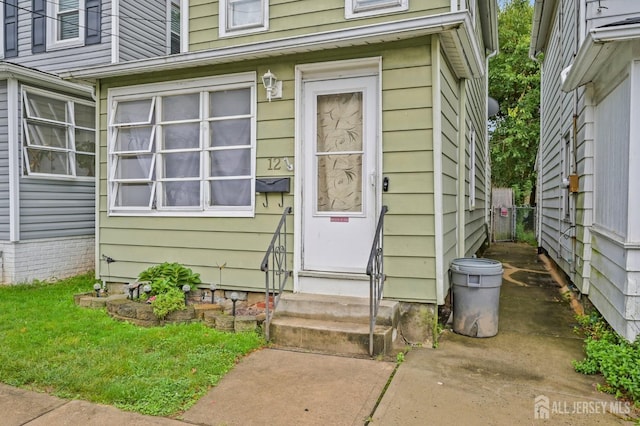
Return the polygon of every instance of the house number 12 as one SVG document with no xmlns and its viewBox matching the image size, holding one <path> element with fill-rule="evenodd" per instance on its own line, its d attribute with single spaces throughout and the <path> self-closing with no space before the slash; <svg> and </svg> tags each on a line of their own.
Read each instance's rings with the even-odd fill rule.
<svg viewBox="0 0 640 426">
<path fill-rule="evenodd" d="M 281 163 L 282 159 L 280 158 L 269 158 L 268 161 L 269 161 L 269 165 L 268 170 L 281 170 Z"/>
</svg>

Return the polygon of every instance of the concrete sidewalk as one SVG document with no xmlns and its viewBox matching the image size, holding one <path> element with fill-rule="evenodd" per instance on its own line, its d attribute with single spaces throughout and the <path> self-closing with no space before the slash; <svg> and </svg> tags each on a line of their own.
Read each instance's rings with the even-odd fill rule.
<svg viewBox="0 0 640 426">
<path fill-rule="evenodd" d="M 497 336 L 489 338 L 472 338 L 444 331 L 438 349 L 413 348 L 390 381 L 395 365 L 388 362 L 267 349 L 255 352 L 242 360 L 221 382 L 178 420 L 145 416 L 120 411 L 114 408 L 80 401 L 66 401 L 54 397 L 0 385 L 0 425 L 141 425 L 362 425 L 368 422 L 373 425 L 520 425 L 543 424 L 566 425 L 609 425 L 634 424 L 624 418 L 629 407 L 596 390 L 597 378 L 574 373 L 570 361 L 583 358 L 582 341 L 573 333 L 574 315 L 569 305 L 560 295 L 557 286 L 538 258 L 534 247 L 518 244 L 495 244 L 484 256 L 503 262 L 505 273 L 501 290 L 499 331 Z M 538 417 L 548 413 L 548 419 L 536 419 L 536 401 Z"/>
<path fill-rule="evenodd" d="M 574 314 L 568 303 L 559 293 L 559 285 L 555 283 L 537 256 L 535 248 L 521 244 L 508 243 L 493 245 L 484 257 L 502 261 L 505 269 L 501 291 L 499 315 L 499 331 L 497 336 L 489 338 L 472 338 L 445 331 L 440 340 L 438 349 L 414 349 L 407 354 L 406 360 L 399 368 L 375 412 L 372 424 L 389 425 L 518 425 L 542 424 L 565 425 L 617 425 L 634 423 L 623 419 L 630 407 L 595 389 L 599 378 L 575 373 L 570 361 L 584 359 L 583 342 L 573 331 L 575 323 Z M 536 400 L 539 410 L 536 418 Z"/>
</svg>

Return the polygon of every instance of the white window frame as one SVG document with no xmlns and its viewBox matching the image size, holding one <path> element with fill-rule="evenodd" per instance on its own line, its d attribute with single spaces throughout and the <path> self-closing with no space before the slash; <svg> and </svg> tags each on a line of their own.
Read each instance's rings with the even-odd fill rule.
<svg viewBox="0 0 640 426">
<path fill-rule="evenodd" d="M 78 37 L 72 39 L 62 40 L 58 40 L 58 33 L 60 21 L 58 19 L 58 10 L 59 0 L 48 0 L 47 5 L 48 17 L 50 17 L 47 21 L 47 50 L 52 50 L 80 46 L 84 45 L 85 39 L 85 0 L 79 0 L 78 9 L 79 16 L 78 23 Z"/>
<path fill-rule="evenodd" d="M 476 133 L 474 128 L 470 128 L 469 145 L 469 209 L 472 210 L 475 208 L 476 204 Z"/>
<path fill-rule="evenodd" d="M 351 19 L 403 11 L 409 10 L 409 0 L 379 0 L 380 4 L 373 4 L 367 5 L 365 0 L 345 0 L 345 19 Z"/>
<path fill-rule="evenodd" d="M 96 109 L 93 102 L 23 85 L 21 97 L 23 105 L 22 126 L 22 140 L 23 174 L 24 178 L 38 178 L 89 181 L 95 180 L 96 169 L 94 167 L 94 176 L 78 176 L 76 168 L 76 154 L 91 156 L 95 159 L 95 150 L 97 146 L 97 140 L 94 136 L 94 152 L 76 151 L 75 136 L 76 129 L 87 131 L 93 131 L 96 135 L 96 124 L 94 119 L 94 129 L 75 125 L 75 104 L 81 104 Z M 41 150 L 67 154 L 69 174 L 58 174 L 35 172 L 31 171 L 28 151 L 30 147 Z M 38 117 L 30 113 L 27 98 L 30 94 L 42 96 L 62 101 L 66 103 L 67 122 L 60 122 Z M 30 132 L 28 128 L 28 123 L 50 124 L 66 128 L 67 146 L 63 148 L 57 147 L 48 147 L 30 143 Z"/>
<path fill-rule="evenodd" d="M 243 0 L 219 0 L 219 37 L 228 37 L 266 31 L 269 29 L 269 0 L 260 0 L 262 5 L 262 21 L 255 24 L 233 27 L 230 24 L 229 6 L 234 2 L 241 1 Z"/>
<path fill-rule="evenodd" d="M 109 216 L 118 216 L 241 217 L 251 217 L 255 216 L 256 124 L 257 100 L 256 89 L 256 73 L 252 72 L 163 83 L 148 84 L 109 89 L 108 94 L 108 166 L 107 175 L 108 182 Z M 126 181 L 115 177 L 115 170 L 119 152 L 115 150 L 116 132 L 118 125 L 114 124 L 114 120 L 117 103 L 123 101 L 153 99 L 156 103 L 161 97 L 183 94 L 200 94 L 200 118 L 196 120 L 200 123 L 200 146 L 196 150 L 201 156 L 200 176 L 197 178 L 201 186 L 201 195 L 200 206 L 181 207 L 177 206 L 162 206 L 162 192 L 160 187 L 166 179 L 162 178 L 160 167 L 164 150 L 156 148 L 160 146 L 161 131 L 154 130 L 161 127 L 159 108 L 151 107 L 152 114 L 146 124 L 153 125 L 150 145 L 146 151 L 153 155 L 149 179 L 130 179 Z M 215 149 L 205 145 L 209 139 L 209 122 L 217 120 L 208 116 L 208 97 L 210 93 L 221 90 L 244 89 L 250 89 L 250 113 L 245 116 L 233 116 L 233 118 L 250 118 L 250 176 L 241 177 L 250 180 L 250 204 L 246 206 L 210 206 L 210 195 L 209 182 L 225 178 L 209 176 L 210 165 L 208 153 Z M 151 183 L 150 203 L 144 207 L 116 206 L 118 185 L 123 182 Z M 145 123 L 127 123 L 131 125 Z"/>
<path fill-rule="evenodd" d="M 0 24 L 1 22 L 3 24 L 3 28 L 0 29 L 0 59 L 5 57 L 4 56 L 4 7 L 4 3 L 0 5 Z"/>
<path fill-rule="evenodd" d="M 169 0 L 167 3 L 167 50 L 166 54 L 174 54 L 181 53 L 185 52 L 185 45 L 183 42 L 183 38 L 185 34 L 184 22 L 183 15 L 185 12 L 185 4 L 184 0 Z M 173 30 L 172 32 L 173 17 L 172 15 L 173 5 L 177 5 L 180 12 L 180 19 L 179 23 L 180 27 L 180 32 L 178 33 L 180 42 L 180 52 L 174 53 L 171 52 Z"/>
</svg>

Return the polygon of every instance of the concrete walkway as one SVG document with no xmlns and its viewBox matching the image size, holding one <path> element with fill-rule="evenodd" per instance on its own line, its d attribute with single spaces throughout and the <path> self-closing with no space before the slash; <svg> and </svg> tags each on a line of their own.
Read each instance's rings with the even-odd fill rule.
<svg viewBox="0 0 640 426">
<path fill-rule="evenodd" d="M 413 348 L 394 374 L 394 363 L 267 349 L 253 353 L 244 359 L 212 390 L 178 420 L 145 416 L 123 412 L 114 408 L 80 401 L 66 401 L 51 396 L 0 385 L 0 425 L 176 425 L 185 424 L 210 425 L 362 425 L 368 422 L 373 425 L 520 425 L 542 424 L 565 425 L 611 425 L 634 424 L 624 418 L 629 407 L 596 390 L 597 377 L 584 376 L 574 372 L 570 361 L 583 358 L 582 342 L 572 331 L 575 321 L 570 305 L 559 295 L 558 287 L 537 257 L 535 248 L 518 244 L 496 244 L 484 256 L 501 261 L 505 266 L 505 278 L 501 289 L 499 333 L 491 338 L 472 338 L 445 331 L 441 337 L 438 349 Z"/>
</svg>

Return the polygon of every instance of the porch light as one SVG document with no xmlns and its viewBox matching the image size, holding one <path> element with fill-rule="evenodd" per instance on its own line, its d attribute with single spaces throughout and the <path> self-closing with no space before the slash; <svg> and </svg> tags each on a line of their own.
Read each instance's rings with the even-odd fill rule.
<svg viewBox="0 0 640 426">
<path fill-rule="evenodd" d="M 271 102 L 272 98 L 278 98 L 282 97 L 282 82 L 278 80 L 276 76 L 269 70 L 262 77 L 262 81 L 265 88 L 268 101 Z"/>
</svg>

